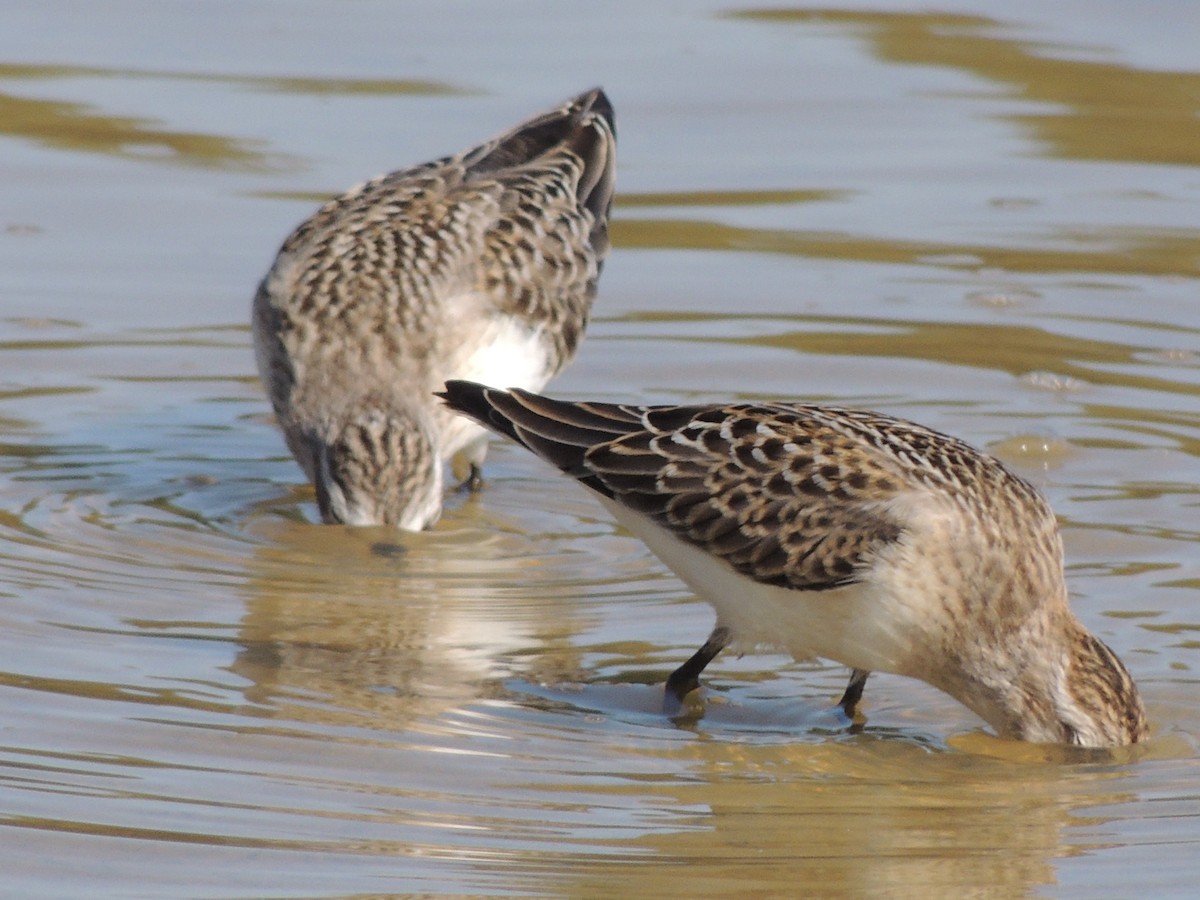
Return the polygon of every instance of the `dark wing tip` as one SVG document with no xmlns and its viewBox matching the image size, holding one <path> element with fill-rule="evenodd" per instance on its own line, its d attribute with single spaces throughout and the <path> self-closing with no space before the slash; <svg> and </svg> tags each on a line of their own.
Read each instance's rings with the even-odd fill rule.
<svg viewBox="0 0 1200 900">
<path fill-rule="evenodd" d="M 597 86 L 579 95 L 575 102 L 581 114 L 586 113 L 597 115 L 604 119 L 612 133 L 616 135 L 615 120 L 615 109 L 602 86 Z"/>
<path fill-rule="evenodd" d="M 445 382 L 443 391 L 434 393 L 451 409 L 474 420 L 491 430 L 523 443 L 516 431 L 511 420 L 498 413 L 489 395 L 493 393 L 500 394 L 506 393 L 472 381 L 456 379 Z"/>
<path fill-rule="evenodd" d="M 468 168 L 478 173 L 496 172 L 511 166 L 522 166 L 568 141 L 587 163 L 591 161 L 602 170 L 611 168 L 611 143 L 615 142 L 615 116 L 613 105 L 598 86 L 558 106 L 519 123 L 507 132 L 461 155 Z M 606 123 L 601 127 L 596 119 Z"/>
<path fill-rule="evenodd" d="M 637 409 L 602 403 L 577 403 L 555 399 L 519 389 L 503 390 L 468 381 L 454 380 L 446 382 L 444 391 L 437 393 L 450 408 L 473 419 L 488 429 L 511 438 L 551 464 L 595 490 L 609 494 L 584 463 L 585 457 L 594 446 L 617 438 L 640 427 Z"/>
<path fill-rule="evenodd" d="M 584 164 L 576 189 L 579 205 L 592 213 L 593 227 L 589 239 L 598 258 L 602 261 L 609 251 L 608 222 L 615 190 L 616 142 L 615 111 L 607 96 L 599 86 L 577 98 L 572 105 L 575 128 L 567 140 L 568 145 Z"/>
<path fill-rule="evenodd" d="M 475 382 L 459 379 L 453 379 L 445 382 L 443 391 L 435 392 L 435 396 L 440 397 L 450 408 L 478 419 L 476 411 L 487 406 L 484 396 L 485 386 Z"/>
</svg>

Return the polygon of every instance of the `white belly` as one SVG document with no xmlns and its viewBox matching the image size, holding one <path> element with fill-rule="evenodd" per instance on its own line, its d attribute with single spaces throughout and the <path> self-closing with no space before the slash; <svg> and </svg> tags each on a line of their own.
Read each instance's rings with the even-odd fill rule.
<svg viewBox="0 0 1200 900">
<path fill-rule="evenodd" d="M 546 341 L 541 328 L 531 328 L 525 323 L 508 318 L 495 318 L 473 343 L 473 349 L 461 361 L 458 367 L 461 374 L 456 377 L 502 388 L 518 387 L 530 390 L 540 390 L 548 380 L 553 370 Z"/>
<path fill-rule="evenodd" d="M 655 554 L 716 610 L 718 622 L 731 630 L 735 646 L 750 649 L 759 646 L 782 650 L 799 660 L 820 657 L 865 670 L 912 674 L 915 645 L 922 629 L 914 621 L 922 612 L 874 580 L 825 591 L 804 591 L 768 585 L 753 581 L 702 549 L 677 538 L 647 518 L 603 497 L 599 499 L 618 521 L 643 540 Z"/>
<path fill-rule="evenodd" d="M 461 354 L 448 366 L 445 377 L 468 380 L 499 388 L 519 388 L 536 391 L 545 386 L 555 370 L 546 341 L 540 328 L 531 328 L 525 323 L 510 318 L 494 317 L 476 333 L 465 336 Z M 451 415 L 442 429 L 442 457 L 447 460 L 464 451 L 477 462 L 482 459 L 488 431 L 463 416 Z"/>
</svg>

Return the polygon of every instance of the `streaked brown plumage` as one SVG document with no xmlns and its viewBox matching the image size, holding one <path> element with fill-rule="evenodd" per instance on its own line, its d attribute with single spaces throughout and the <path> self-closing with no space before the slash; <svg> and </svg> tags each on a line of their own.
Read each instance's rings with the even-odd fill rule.
<svg viewBox="0 0 1200 900">
<path fill-rule="evenodd" d="M 668 692 L 681 699 L 710 660 L 731 642 L 779 647 L 799 658 L 824 656 L 854 669 L 842 704 L 852 715 L 870 670 L 886 671 L 923 679 L 967 705 L 1005 737 L 1100 747 L 1139 742 L 1148 734 L 1139 692 L 1119 659 L 1075 618 L 1068 605 L 1061 543 L 1054 515 L 1039 492 L 995 459 L 954 438 L 880 413 L 782 403 L 681 406 L 645 406 L 562 402 L 519 390 L 504 391 L 455 380 L 442 395 L 450 407 L 514 439 L 596 492 L 604 505 L 717 610 L 717 625 L 707 643 L 668 680 Z"/>
<path fill-rule="evenodd" d="M 485 451 L 485 432 L 436 404 L 432 395 L 448 378 L 470 378 L 492 384 L 539 389 L 571 359 L 582 337 L 608 248 L 607 222 L 614 189 L 615 129 L 612 106 L 597 88 L 464 153 L 377 177 L 328 202 L 288 237 L 254 298 L 253 327 L 259 371 L 292 453 L 316 487 L 323 520 L 361 525 L 392 524 L 411 531 L 429 527 L 441 513 L 443 462 L 459 456 L 476 482 Z"/>
</svg>

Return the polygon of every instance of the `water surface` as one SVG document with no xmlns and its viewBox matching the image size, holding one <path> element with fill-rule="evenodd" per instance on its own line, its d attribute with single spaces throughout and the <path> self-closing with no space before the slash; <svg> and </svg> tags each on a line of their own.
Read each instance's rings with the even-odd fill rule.
<svg viewBox="0 0 1200 900">
<path fill-rule="evenodd" d="M 1187 0 L 1152 2 L 1133 17 L 1121 3 L 952 2 L 920 13 L 895 1 L 834 7 L 610 3 L 587 9 L 548 4 L 116 2 L 99 22 L 88 4 L 64 0 L 8 9 L 0 36 L 0 400 L 0 871 L 5 897 L 350 897 L 421 893 L 624 896 L 804 895 L 830 897 L 1190 897 L 1197 879 L 1200 602 L 1200 77 L 1193 40 L 1200 17 Z M 667 401 L 770 397 L 866 405 L 913 418 L 991 449 L 1045 489 L 1062 521 L 1077 613 L 1124 658 L 1144 691 L 1155 738 L 1130 760 L 1077 756 L 995 740 L 967 710 L 923 684 L 875 675 L 866 694 L 867 728 L 851 735 L 829 708 L 845 684 L 840 667 L 757 653 L 712 664 L 704 716 L 676 725 L 659 713 L 661 682 L 708 635 L 713 614 L 582 492 L 515 448 L 496 442 L 481 495 L 454 495 L 436 530 L 416 536 L 315 526 L 314 498 L 285 449 L 253 372 L 248 302 L 284 234 L 322 198 L 379 172 L 459 149 L 596 83 L 617 105 L 620 152 L 614 244 L 587 342 L 553 390 L 567 397 Z"/>
</svg>

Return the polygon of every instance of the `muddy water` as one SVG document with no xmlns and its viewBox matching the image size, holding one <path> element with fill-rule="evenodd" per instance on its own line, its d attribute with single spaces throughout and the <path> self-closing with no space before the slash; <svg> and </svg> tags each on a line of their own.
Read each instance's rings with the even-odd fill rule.
<svg viewBox="0 0 1200 900">
<path fill-rule="evenodd" d="M 630 896 L 1190 897 L 1197 877 L 1200 624 L 1200 78 L 1192 39 L 1200 20 L 1189 2 L 1154 2 L 1135 17 L 1118 4 L 952 3 L 919 15 L 900 5 L 773 9 L 611 3 L 587 12 L 554 5 L 114 3 L 106 20 L 67 0 L 6 11 L 0 40 L 0 672 L 0 892 L 11 897 L 327 897 L 423 893 Z M 247 322 L 249 297 L 285 232 L 321 198 L 374 173 L 457 149 L 596 82 L 618 106 L 621 158 L 614 242 L 588 342 L 555 389 L 566 396 L 658 400 L 781 397 L 866 405 L 911 417 L 988 447 L 1043 486 L 1061 517 L 1078 614 L 1122 655 L 1144 689 L 1155 738 L 1135 759 L 1080 758 L 994 740 L 968 712 L 924 685 L 876 675 L 867 694 L 868 728 L 851 736 L 828 708 L 845 683 L 839 667 L 763 654 L 715 662 L 703 717 L 677 726 L 659 714 L 661 682 L 707 635 L 712 613 L 581 492 L 515 449 L 497 442 L 482 495 L 453 497 L 438 529 L 415 537 L 314 526 L 314 499 L 285 451 L 255 378 Z"/>
</svg>

